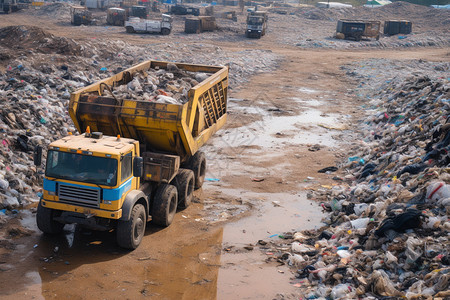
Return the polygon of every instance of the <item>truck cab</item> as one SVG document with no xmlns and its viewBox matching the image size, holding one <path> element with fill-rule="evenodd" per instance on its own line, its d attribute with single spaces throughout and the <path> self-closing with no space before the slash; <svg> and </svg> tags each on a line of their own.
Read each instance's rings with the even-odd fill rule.
<svg viewBox="0 0 450 300">
<path fill-rule="evenodd" d="M 139 156 L 139 143 L 135 140 L 117 137 L 103 137 L 102 133 L 85 134 L 76 136 L 70 135 L 50 144 L 47 155 L 42 206 L 49 208 L 71 212 L 62 218 L 77 218 L 78 213 L 91 214 L 100 217 L 117 220 L 122 217 L 122 206 L 124 199 L 128 192 L 139 187 L 139 178 L 132 177 L 132 159 Z"/>
<path fill-rule="evenodd" d="M 251 12 L 247 17 L 247 23 L 246 34 L 245 32 L 246 37 L 251 37 L 260 38 L 265 35 L 267 28 L 267 19 L 268 21 L 267 14 L 264 12 Z"/>
</svg>

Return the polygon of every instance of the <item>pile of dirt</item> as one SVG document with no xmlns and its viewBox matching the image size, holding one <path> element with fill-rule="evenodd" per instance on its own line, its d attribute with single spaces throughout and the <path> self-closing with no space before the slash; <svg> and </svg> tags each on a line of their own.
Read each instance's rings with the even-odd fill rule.
<svg viewBox="0 0 450 300">
<path fill-rule="evenodd" d="M 33 15 L 44 16 L 49 16 L 59 18 L 66 18 L 70 19 L 70 5 L 67 3 L 51 3 L 41 6 L 39 10 L 32 11 Z"/>
<path fill-rule="evenodd" d="M 9 26 L 0 29 L 0 42 L 4 47 L 21 52 L 30 50 L 46 54 L 55 53 L 53 54 L 72 55 L 78 56 L 83 54 L 84 50 L 80 45 L 71 39 L 69 39 L 62 37 L 57 37 L 45 31 L 38 27 L 32 26 L 23 26 Z"/>
</svg>

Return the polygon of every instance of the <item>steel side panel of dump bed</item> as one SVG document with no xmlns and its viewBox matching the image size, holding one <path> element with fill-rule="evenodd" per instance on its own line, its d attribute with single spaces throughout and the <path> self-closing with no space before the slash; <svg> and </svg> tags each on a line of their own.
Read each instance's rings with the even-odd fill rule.
<svg viewBox="0 0 450 300">
<path fill-rule="evenodd" d="M 182 162 L 194 154 L 213 134 L 225 124 L 227 112 L 228 68 L 198 65 L 174 63 L 180 69 L 187 71 L 209 73 L 210 76 L 188 91 L 188 101 L 184 104 L 165 104 L 146 101 L 139 101 L 112 97 L 110 92 L 105 92 L 115 87 L 130 82 L 135 73 L 156 68 L 163 69 L 167 68 L 167 62 L 147 61 L 72 93 L 69 106 L 69 113 L 77 129 L 80 133 L 85 131 L 88 125 L 92 131 L 100 131 L 107 135 L 116 135 L 137 140 L 145 147 L 145 151 L 160 152 L 179 155 Z"/>
</svg>

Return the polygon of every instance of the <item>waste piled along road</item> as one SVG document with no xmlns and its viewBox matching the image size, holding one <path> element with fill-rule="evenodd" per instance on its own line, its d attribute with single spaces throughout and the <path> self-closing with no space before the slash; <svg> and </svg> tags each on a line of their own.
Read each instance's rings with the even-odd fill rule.
<svg viewBox="0 0 450 300">
<path fill-rule="evenodd" d="M 327 297 L 334 299 L 345 297 L 370 299 L 371 296 L 418 298 L 429 297 L 445 299 L 449 297 L 450 263 L 449 221 L 450 201 L 449 147 L 450 143 L 450 85 L 448 75 L 450 63 L 434 64 L 417 61 L 409 64 L 409 68 L 421 69 L 420 74 L 405 76 L 404 71 L 391 80 L 380 78 L 370 82 L 376 74 L 375 70 L 385 67 L 386 73 L 403 63 L 372 60 L 353 66 L 342 66 L 348 76 L 357 78 L 360 83 L 359 96 L 366 100 L 362 106 L 368 116 L 357 124 L 358 140 L 347 162 L 341 162 L 338 168 L 329 167 L 329 175 L 339 170 L 342 176 L 334 176 L 337 183 L 331 190 L 311 192 L 310 198 L 322 201 L 321 205 L 329 214 L 324 220 L 325 226 L 317 230 L 281 234 L 281 240 L 260 246 L 261 250 L 276 254 L 268 259 L 288 264 L 298 272 L 293 283 L 298 285 L 308 299 Z"/>
<path fill-rule="evenodd" d="M 32 151 L 36 145 L 48 145 L 51 141 L 76 131 L 67 111 L 70 92 L 113 74 L 148 57 L 179 61 L 183 54 L 175 49 L 169 52 L 166 48 L 174 48 L 170 44 L 159 45 L 145 53 L 145 48 L 131 46 L 121 42 L 96 43 L 82 44 L 69 39 L 55 36 L 39 28 L 30 26 L 14 26 L 0 29 L 0 40 L 6 42 L 0 48 L 0 54 L 6 64 L 6 71 L 0 75 L 0 96 L 7 101 L 0 102 L 0 129 L 2 133 L 0 184 L 5 193 L 0 195 L 4 207 L 8 209 L 38 201 L 40 186 L 36 179 L 35 170 L 32 159 Z M 138 78 L 114 91 L 116 95 L 127 92 L 134 99 L 142 98 L 151 100 L 150 90 L 158 94 L 156 101 L 187 101 L 186 91 L 201 79 L 202 74 L 196 74 L 197 78 L 192 78 L 184 74 L 185 79 L 171 80 L 175 73 L 161 71 Z M 215 60 L 216 64 L 228 64 L 233 71 L 230 80 L 231 89 L 239 83 L 243 83 L 250 75 L 275 66 L 277 56 L 265 51 L 244 51 L 231 56 L 215 46 Z M 183 62 L 215 64 L 203 53 Z M 193 53 L 196 46 L 183 46 L 183 53 Z M 59 63 L 44 63 L 53 60 Z M 179 76 L 184 75 L 175 69 Z M 159 82 L 163 76 L 165 82 Z M 70 56 L 70 64 L 66 59 Z M 140 79 L 148 81 L 140 83 Z"/>
<path fill-rule="evenodd" d="M 104 26 L 105 20 L 98 18 L 97 26 L 79 27 L 77 32 L 71 25 L 67 3 L 49 4 L 38 10 L 25 10 L 17 13 L 17 20 L 0 21 L 0 240 L 0 257 L 8 257 L 18 246 L 13 242 L 18 237 L 32 235 L 25 228 L 7 226 L 14 220 L 22 218 L 22 211 L 34 211 L 42 192 L 43 167 L 36 168 L 33 163 L 33 149 L 76 131 L 67 111 L 71 92 L 148 59 L 212 65 L 227 65 L 230 69 L 230 96 L 258 76 L 280 68 L 290 59 L 286 51 L 294 47 L 301 59 L 308 60 L 300 50 L 317 49 L 326 57 L 328 51 L 342 50 L 342 57 L 351 51 L 367 51 L 365 58 L 340 65 L 340 73 L 327 76 L 346 76 L 349 93 L 356 103 L 355 110 L 360 119 L 349 124 L 340 133 L 353 137 L 354 142 L 345 146 L 346 158 L 337 158 L 336 164 L 319 170 L 334 184 L 306 189 L 308 198 L 317 202 L 317 207 L 326 213 L 322 227 L 311 230 L 285 232 L 269 239 L 265 235 L 246 250 L 255 252 L 260 249 L 270 266 L 288 265 L 292 273 L 290 284 L 296 288 L 295 295 L 281 295 L 278 299 L 396 299 L 450 299 L 450 269 L 450 76 L 450 64 L 447 53 L 445 62 L 410 59 L 371 59 L 370 51 L 397 51 L 408 48 L 449 49 L 450 12 L 399 1 L 376 9 L 361 8 L 323 9 L 312 7 L 283 7 L 270 9 L 268 34 L 260 40 L 248 40 L 244 38 L 245 14 L 238 14 L 238 21 L 220 20 L 217 31 L 186 36 L 183 32 L 184 19 L 180 16 L 174 16 L 174 30 L 170 36 L 152 37 L 137 35 L 128 38 L 123 28 Z M 113 96 L 175 104 L 187 102 L 187 91 L 208 75 L 181 71 L 173 64 L 166 70 L 155 70 L 139 74 L 132 82 L 114 89 Z M 383 36 L 379 41 L 365 40 L 358 42 L 333 39 L 337 20 L 343 18 L 374 19 L 408 19 L 413 22 L 413 33 L 405 36 Z M 17 24 L 30 17 L 44 18 L 44 25 L 37 26 Z M 216 216 L 223 212 L 226 205 L 217 205 Z M 7 274 L 8 269 L 1 260 L 0 273 Z M 81 38 L 83 30 L 89 30 L 90 37 Z M 235 112 L 238 118 L 247 119 L 248 115 Z M 320 145 L 310 147 L 311 151 L 320 151 Z M 303 30 L 292 30 L 292 24 Z M 248 90 L 258 93 L 250 84 Z"/>
</svg>

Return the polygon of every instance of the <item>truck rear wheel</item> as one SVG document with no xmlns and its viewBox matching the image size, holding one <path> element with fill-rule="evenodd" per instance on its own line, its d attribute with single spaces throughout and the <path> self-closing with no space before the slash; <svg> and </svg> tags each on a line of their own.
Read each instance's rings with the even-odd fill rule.
<svg viewBox="0 0 450 300">
<path fill-rule="evenodd" d="M 59 215 L 61 212 L 56 210 L 50 209 L 42 206 L 41 202 L 39 202 L 37 210 L 36 219 L 37 225 L 39 229 L 43 232 L 47 234 L 57 234 L 62 232 L 65 224 L 58 222 L 53 220 L 54 217 Z"/>
<path fill-rule="evenodd" d="M 146 220 L 147 220 L 144 206 L 141 204 L 136 204 L 133 208 L 131 215 L 129 220 L 125 221 L 119 220 L 117 226 L 117 242 L 119 246 L 128 249 L 136 249 L 141 242 L 145 232 L 146 224 Z"/>
<path fill-rule="evenodd" d="M 193 195 L 195 180 L 193 171 L 188 169 L 180 169 L 178 173 L 174 179 L 174 183 L 177 188 L 178 196 L 178 207 L 183 209 L 188 207 L 191 204 Z"/>
<path fill-rule="evenodd" d="M 133 27 L 131 26 L 126 26 L 126 32 L 129 33 L 134 33 L 135 31 Z"/>
<path fill-rule="evenodd" d="M 153 202 L 152 207 L 152 222 L 160 226 L 166 227 L 170 225 L 172 222 L 176 212 L 178 201 L 177 187 L 167 184 L 161 184 L 157 189 Z"/>
<path fill-rule="evenodd" d="M 206 157 L 204 153 L 200 151 L 199 151 L 193 155 L 190 159 L 188 168 L 192 170 L 194 173 L 195 185 L 195 189 L 198 189 L 202 187 L 204 180 L 206 172 Z"/>
</svg>

